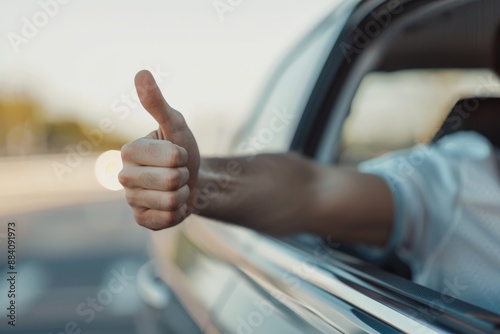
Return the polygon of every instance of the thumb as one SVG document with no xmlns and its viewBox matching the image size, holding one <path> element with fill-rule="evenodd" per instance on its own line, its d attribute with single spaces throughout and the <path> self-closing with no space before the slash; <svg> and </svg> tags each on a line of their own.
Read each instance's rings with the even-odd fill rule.
<svg viewBox="0 0 500 334">
<path fill-rule="evenodd" d="M 158 123 L 161 131 L 165 135 L 174 132 L 185 126 L 184 120 L 181 114 L 177 111 L 170 107 L 164 98 L 152 74 L 146 70 L 142 70 L 135 75 L 135 85 L 141 104 Z"/>
</svg>

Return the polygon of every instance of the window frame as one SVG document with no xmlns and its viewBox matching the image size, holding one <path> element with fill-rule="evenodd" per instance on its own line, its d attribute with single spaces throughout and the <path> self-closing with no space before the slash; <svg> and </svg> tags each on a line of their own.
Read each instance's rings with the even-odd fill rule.
<svg viewBox="0 0 500 334">
<path fill-rule="evenodd" d="M 351 102 L 364 76 L 376 67 L 383 54 L 383 51 L 400 30 L 409 23 L 420 19 L 433 12 L 445 11 L 469 3 L 480 2 L 480 0 L 464 0 L 459 2 L 447 0 L 403 0 L 405 11 L 400 15 L 393 18 L 393 23 L 378 36 L 372 39 L 371 44 L 358 54 L 354 54 L 350 63 L 341 53 L 341 43 L 346 42 L 354 45 L 353 32 L 356 27 L 366 26 L 371 20 L 369 13 L 384 8 L 388 1 L 378 1 L 374 0 L 363 2 L 349 21 L 332 50 L 309 101 L 291 146 L 292 150 L 297 151 L 323 164 L 338 165 L 339 159 L 340 140 L 344 123 L 351 109 Z M 383 277 L 397 280 L 399 287 L 386 287 L 396 294 L 405 290 L 411 292 L 405 295 L 412 299 L 414 303 L 421 303 L 432 313 L 444 313 L 452 319 L 434 319 L 428 323 L 440 322 L 442 320 L 457 331 L 466 330 L 458 324 L 462 322 L 471 326 L 467 330 L 473 332 L 480 332 L 479 328 L 490 331 L 500 329 L 500 318 L 492 313 L 462 301 L 458 301 L 442 310 L 432 302 L 440 295 L 433 290 L 425 288 L 396 276 L 368 266 L 362 265 L 358 269 L 364 272 L 369 272 L 373 279 L 383 281 Z M 462 310 L 470 310 L 467 317 Z M 368 56 L 366 50 L 371 50 Z M 301 244 L 295 244 L 299 249 Z M 486 320 L 489 316 L 490 321 Z"/>
</svg>

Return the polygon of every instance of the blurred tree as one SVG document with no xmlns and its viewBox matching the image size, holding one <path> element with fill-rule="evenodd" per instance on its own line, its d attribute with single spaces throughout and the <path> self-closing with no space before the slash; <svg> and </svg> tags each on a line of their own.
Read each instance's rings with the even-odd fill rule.
<svg viewBox="0 0 500 334">
<path fill-rule="evenodd" d="M 20 95 L 18 96 L 0 97 L 0 156 L 20 156 L 50 153 L 54 154 L 65 153 L 68 145 L 74 148 L 80 143 L 86 141 L 92 145 L 91 151 L 95 153 L 113 149 L 120 149 L 126 140 L 117 136 L 112 133 L 102 134 L 102 138 L 98 143 L 94 142 L 90 142 L 84 133 L 93 129 L 97 129 L 97 126 L 89 124 L 83 124 L 76 120 L 71 119 L 50 121 L 44 114 L 43 107 L 38 103 L 29 97 Z"/>
<path fill-rule="evenodd" d="M 46 129 L 47 137 L 46 137 L 48 152 L 51 153 L 59 153 L 66 152 L 65 149 L 68 145 L 75 149 L 76 149 L 79 143 L 86 142 L 91 144 L 93 153 L 114 149 L 119 150 L 128 141 L 113 134 L 105 134 L 101 132 L 102 140 L 101 138 L 97 144 L 94 138 L 94 140 L 87 137 L 84 130 L 89 131 L 98 129 L 97 125 L 83 124 L 77 121 L 69 120 L 62 120 L 60 121 L 46 122 Z"/>
<path fill-rule="evenodd" d="M 31 100 L 21 96 L 11 96 L 13 97 L 0 99 L 0 155 L 25 155 L 34 154 L 45 150 L 44 133 L 44 127 L 43 120 L 40 116 L 40 106 Z"/>
</svg>

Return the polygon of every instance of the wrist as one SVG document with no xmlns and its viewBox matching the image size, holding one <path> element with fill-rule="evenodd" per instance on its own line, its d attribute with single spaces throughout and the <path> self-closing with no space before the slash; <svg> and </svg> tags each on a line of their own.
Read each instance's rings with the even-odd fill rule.
<svg viewBox="0 0 500 334">
<path fill-rule="evenodd" d="M 222 214 L 227 210 L 231 203 L 228 199 L 230 196 L 229 194 L 234 188 L 238 178 L 242 173 L 242 166 L 237 159 L 213 158 L 202 158 L 198 175 L 197 180 L 192 190 L 189 212 L 212 218 L 219 219 Z"/>
</svg>

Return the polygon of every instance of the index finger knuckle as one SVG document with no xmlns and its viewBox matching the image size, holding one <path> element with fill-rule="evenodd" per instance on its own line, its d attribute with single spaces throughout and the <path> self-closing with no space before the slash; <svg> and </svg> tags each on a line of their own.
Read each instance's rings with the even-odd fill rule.
<svg viewBox="0 0 500 334">
<path fill-rule="evenodd" d="M 169 155 L 168 162 L 170 166 L 177 166 L 181 163 L 182 159 L 182 154 L 179 147 L 174 145 L 171 148 Z"/>
</svg>

